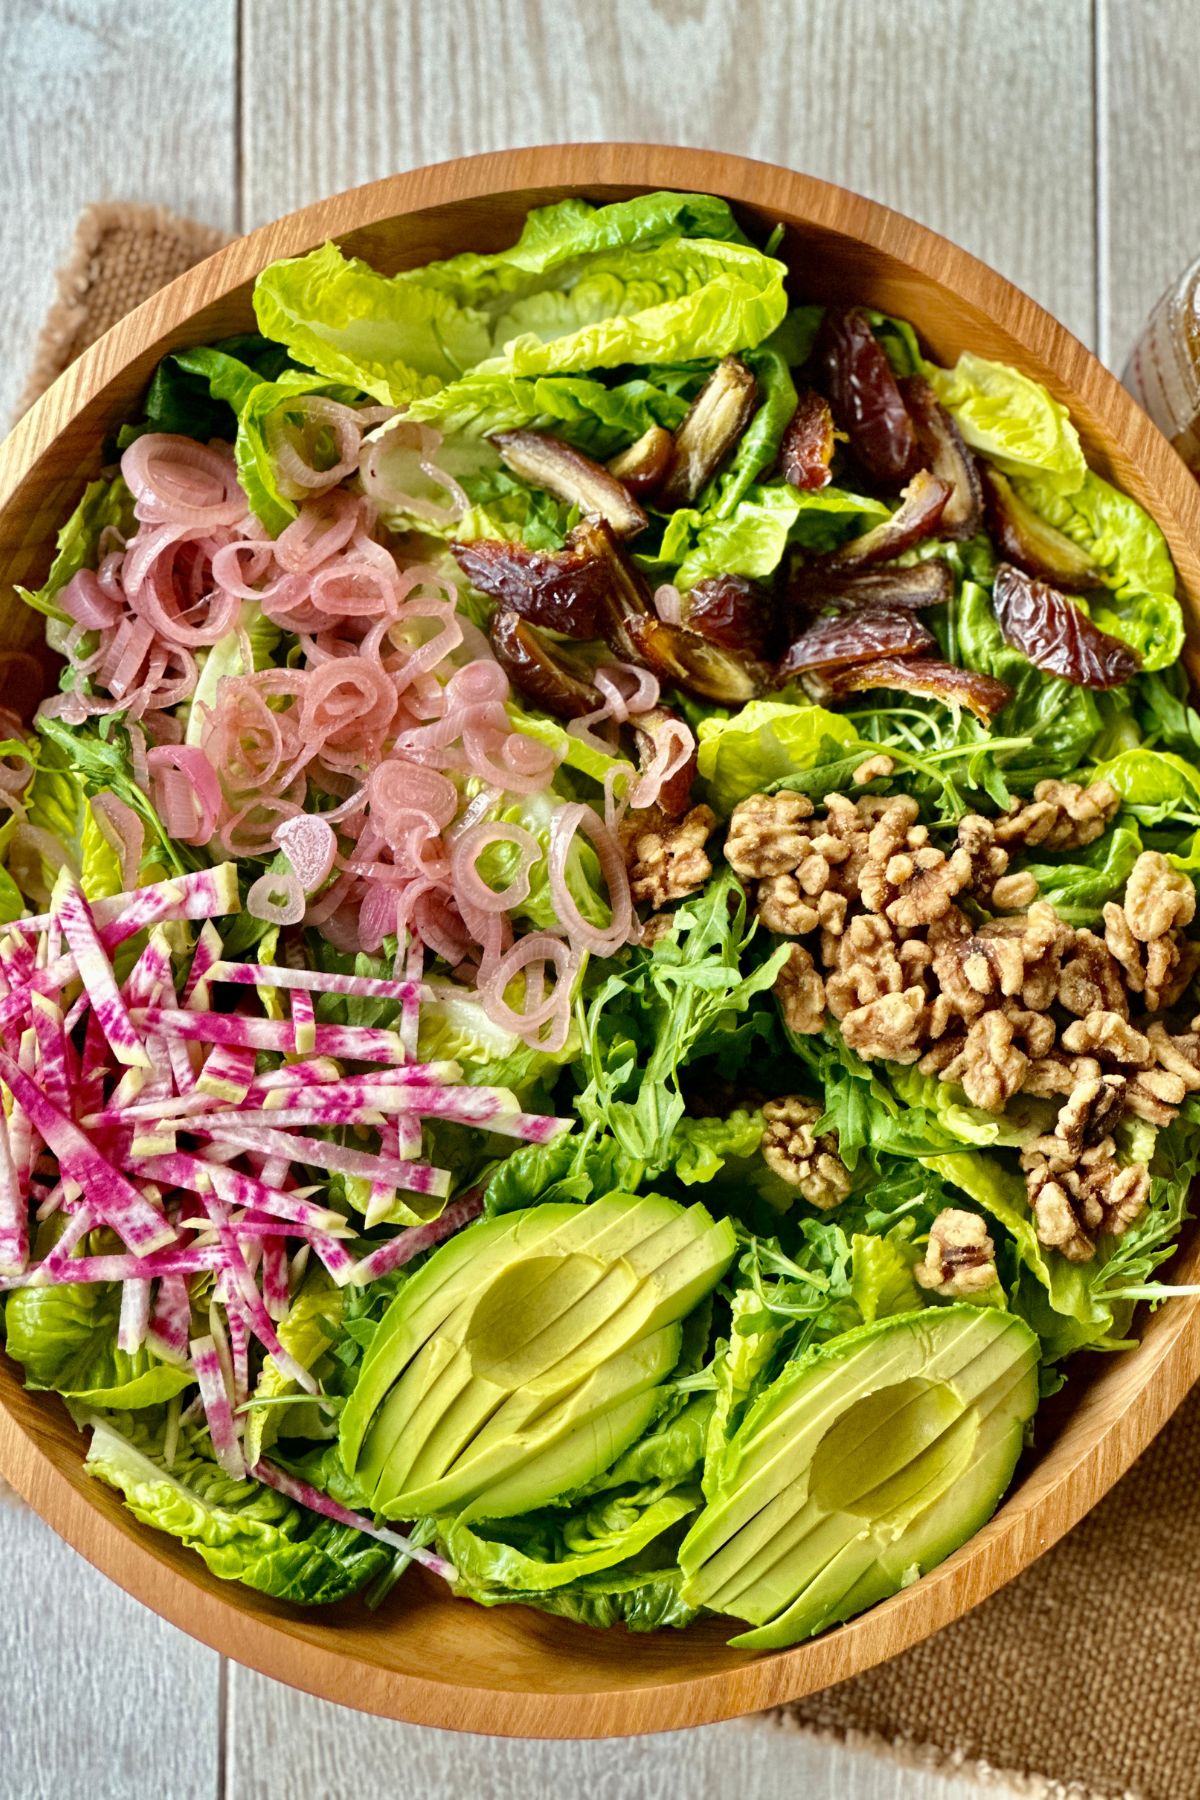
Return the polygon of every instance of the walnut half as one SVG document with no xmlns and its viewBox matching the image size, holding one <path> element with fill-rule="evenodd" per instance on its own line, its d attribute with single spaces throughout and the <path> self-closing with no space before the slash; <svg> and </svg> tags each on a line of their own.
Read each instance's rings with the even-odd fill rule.
<svg viewBox="0 0 1200 1800">
<path fill-rule="evenodd" d="M 931 1228 L 925 1258 L 913 1268 L 913 1275 L 919 1285 L 947 1297 L 956 1298 L 978 1294 L 998 1282 L 994 1244 L 983 1219 L 978 1215 L 961 1209 L 947 1208 L 938 1214 Z"/>
<path fill-rule="evenodd" d="M 838 1154 L 836 1136 L 831 1133 L 816 1135 L 813 1129 L 823 1110 L 821 1106 L 798 1096 L 790 1096 L 765 1103 L 763 1109 L 764 1129 L 760 1150 L 769 1168 L 783 1180 L 797 1189 L 805 1200 L 824 1211 L 837 1206 L 850 1192 L 851 1176 Z"/>
</svg>

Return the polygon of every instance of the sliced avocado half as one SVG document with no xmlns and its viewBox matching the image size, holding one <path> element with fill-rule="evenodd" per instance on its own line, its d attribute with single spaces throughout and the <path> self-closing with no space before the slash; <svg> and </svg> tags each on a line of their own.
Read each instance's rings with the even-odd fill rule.
<svg viewBox="0 0 1200 1800">
<path fill-rule="evenodd" d="M 682 1321 L 723 1275 L 735 1252 L 734 1228 L 697 1204 L 686 1208 L 661 1196 L 612 1194 L 587 1206 L 547 1205 L 473 1225 L 442 1247 L 398 1294 L 381 1323 L 340 1420 L 340 1447 L 344 1465 L 371 1492 L 375 1511 L 392 1518 L 456 1514 L 467 1506 L 475 1518 L 500 1517 L 541 1505 L 599 1474 L 648 1427 L 659 1405 L 661 1387 L 679 1360 Z"/>
<path fill-rule="evenodd" d="M 890 1595 L 957 1549 L 990 1517 L 1010 1480 L 1037 1400 L 1038 1341 L 1027 1325 L 1013 1314 L 961 1304 L 898 1315 L 855 1330 L 797 1360 L 759 1397 L 726 1447 L 712 1496 L 681 1546 L 682 1597 L 688 1604 L 734 1615 L 757 1627 L 730 1640 L 740 1648 L 780 1648 L 802 1640 Z"/>
</svg>

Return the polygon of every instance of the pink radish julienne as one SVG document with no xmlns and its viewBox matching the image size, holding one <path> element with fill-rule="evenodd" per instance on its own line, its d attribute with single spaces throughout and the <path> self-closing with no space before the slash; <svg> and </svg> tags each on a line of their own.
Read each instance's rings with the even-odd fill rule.
<svg viewBox="0 0 1200 1800">
<path fill-rule="evenodd" d="M 546 1142 L 570 1123 L 523 1111 L 510 1089 L 465 1085 L 457 1062 L 416 1060 L 420 1002 L 446 987 L 425 977 L 419 942 L 399 957 L 395 980 L 232 960 L 213 921 L 239 908 L 236 864 L 228 864 L 90 903 L 69 873 L 59 877 L 49 913 L 6 926 L 0 958 L 0 1288 L 120 1283 L 117 1348 L 189 1368 L 217 1461 L 229 1475 L 246 1476 L 239 1408 L 253 1399 L 255 1356 L 267 1357 L 295 1388 L 321 1399 L 320 1382 L 286 1347 L 286 1324 L 306 1259 L 314 1254 L 338 1287 L 363 1286 L 393 1272 L 467 1225 L 483 1208 L 477 1191 L 452 1201 L 432 1221 L 404 1230 L 387 1225 L 399 1191 L 447 1199 L 451 1174 L 421 1158 L 423 1120 L 432 1118 L 531 1142 Z M 267 1462 L 248 1472 L 312 1510 L 373 1535 L 452 1581 L 455 1572 L 441 1557 L 343 1507 Z M 318 1020 L 317 999 L 325 994 L 396 1002 L 397 1029 L 331 1025 Z M 308 880 L 328 848 L 317 821 L 298 818 L 279 837 Z M 357 1216 L 321 1202 L 330 1174 L 367 1184 Z M 30 1259 L 30 1216 L 62 1215 L 58 1236 L 39 1261 Z M 122 980 L 113 953 L 141 932 L 146 937 Z M 190 955 L 176 932 L 188 920 L 200 925 Z"/>
</svg>

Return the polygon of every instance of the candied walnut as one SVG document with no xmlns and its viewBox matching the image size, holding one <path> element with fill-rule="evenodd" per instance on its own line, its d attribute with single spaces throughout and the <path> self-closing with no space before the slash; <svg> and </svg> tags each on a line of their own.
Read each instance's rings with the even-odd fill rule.
<svg viewBox="0 0 1200 1800">
<path fill-rule="evenodd" d="M 1159 852 L 1145 851 L 1138 857 L 1127 881 L 1124 902 L 1124 911 L 1133 935 L 1139 942 L 1148 943 L 1192 922 L 1196 910 L 1195 888 L 1189 877 L 1172 869 L 1166 857 Z"/>
<path fill-rule="evenodd" d="M 962 1209 L 946 1208 L 937 1215 L 930 1230 L 925 1259 L 914 1266 L 913 1275 L 919 1285 L 949 1298 L 959 1298 L 982 1292 L 998 1281 L 994 1244 L 982 1217 Z"/>
<path fill-rule="evenodd" d="M 1003 875 L 994 881 L 989 897 L 991 907 L 997 912 L 1007 912 L 1027 909 L 1036 899 L 1039 891 L 1036 879 L 1028 870 Z"/>
<path fill-rule="evenodd" d="M 777 975 L 773 990 L 777 996 L 785 1026 L 795 1035 L 808 1035 L 818 1032 L 823 1025 L 826 1007 L 825 986 L 809 952 L 800 944 L 792 945 L 788 958 Z"/>
<path fill-rule="evenodd" d="M 1062 959 L 1071 947 L 1074 935 L 1048 902 L 1036 901 L 1024 915 L 989 921 L 977 934 L 986 945 L 995 947 L 995 955 L 1002 960 L 1010 958 L 1013 952 L 1000 947 L 1016 944 L 1022 965 L 1018 991 L 1023 1005 L 1037 1011 L 1046 1011 L 1055 997 L 1059 983 Z M 1001 989 L 1016 994 L 1016 986 Z"/>
<path fill-rule="evenodd" d="M 852 779 L 856 785 L 865 785 L 873 780 L 890 778 L 895 772 L 895 763 L 893 758 L 885 753 L 880 752 L 866 758 L 853 772 Z"/>
<path fill-rule="evenodd" d="M 998 1009 L 983 1012 L 970 1026 L 958 1052 L 940 1071 L 942 1081 L 959 1083 L 972 1104 L 986 1111 L 1000 1112 L 1011 1098 L 1021 1090 L 1030 1059 L 1015 1041 L 1016 1029 L 1013 1019 Z"/>
<path fill-rule="evenodd" d="M 1083 1057 L 1065 1057 L 1059 1052 L 1053 1051 L 1049 1054 L 1031 1060 L 1022 1091 L 1027 1094 L 1040 1097 L 1050 1097 L 1070 1094 L 1080 1080 L 1100 1077 L 1100 1065 L 1095 1059 Z"/>
<path fill-rule="evenodd" d="M 1062 1034 L 1062 1046 L 1070 1052 L 1091 1055 L 1102 1061 L 1139 1069 L 1150 1067 L 1152 1055 L 1149 1039 L 1134 1027 L 1120 1012 L 1097 1009 L 1074 1021 Z"/>
<path fill-rule="evenodd" d="M 819 914 L 813 900 L 805 894 L 794 874 L 784 874 L 765 878 L 759 882 L 756 895 L 756 909 L 759 920 L 769 931 L 782 936 L 803 936 L 816 929 L 819 922 Z"/>
<path fill-rule="evenodd" d="M 673 912 L 659 912 L 652 915 L 642 923 L 638 941 L 643 948 L 650 948 L 675 928 L 675 918 Z"/>
<path fill-rule="evenodd" d="M 822 1209 L 834 1208 L 848 1195 L 852 1177 L 837 1153 L 838 1147 L 835 1133 L 816 1134 L 814 1128 L 823 1108 L 796 1095 L 767 1102 L 763 1108 L 764 1130 L 760 1151 L 769 1168 L 800 1193 L 811 1204 Z"/>
<path fill-rule="evenodd" d="M 897 993 L 886 994 L 846 1013 L 840 1021 L 843 1037 L 848 1046 L 866 1060 L 881 1058 L 904 1064 L 917 1062 L 926 1032 L 926 1002 L 923 988 L 914 986 Z"/>
<path fill-rule="evenodd" d="M 1200 1090 L 1200 1037 L 1195 1032 L 1172 1035 L 1161 1022 L 1154 1022 L 1147 1027 L 1147 1037 L 1158 1067 L 1179 1077 L 1188 1093 Z"/>
<path fill-rule="evenodd" d="M 1057 997 L 1059 1004 L 1079 1019 L 1099 1009 L 1129 1017 L 1128 997 L 1121 976 L 1121 967 L 1103 940 L 1085 927 L 1076 931 L 1070 954 L 1061 965 Z"/>
<path fill-rule="evenodd" d="M 967 851 L 971 861 L 970 887 L 973 894 L 985 899 L 989 897 L 996 881 L 1005 875 L 1009 860 L 1007 851 L 995 843 L 994 823 L 980 815 L 966 814 L 959 822 L 957 830 L 957 845 Z"/>
<path fill-rule="evenodd" d="M 656 910 L 670 901 L 683 898 L 699 890 L 711 875 L 712 865 L 704 847 L 717 822 L 711 809 L 703 805 L 691 809 L 681 821 L 668 820 L 659 808 L 649 809 L 642 815 L 634 814 L 622 832 L 629 872 L 631 896 L 636 903 L 649 902 Z"/>
<path fill-rule="evenodd" d="M 1097 781 L 1084 788 L 1078 783 L 1049 779 L 1035 785 L 1033 800 L 1022 805 L 1017 804 L 995 822 L 996 840 L 1003 845 L 1019 844 L 1055 849 L 1083 847 L 1099 838 L 1120 807 L 1120 796 L 1108 780 Z"/>
<path fill-rule="evenodd" d="M 832 971 L 826 982 L 830 1010 L 839 1018 L 885 995 L 898 994 L 907 985 L 893 929 L 886 920 L 876 915 L 859 915 L 851 918 L 844 932 L 833 946 Z"/>
<path fill-rule="evenodd" d="M 737 873 L 743 877 L 760 878 L 793 872 L 812 844 L 808 823 L 813 813 L 812 802 L 804 795 L 784 792 L 775 795 L 755 794 L 738 803 L 731 815 L 724 856 Z"/>
<path fill-rule="evenodd" d="M 1075 1261 L 1089 1260 L 1095 1253 L 1095 1238 L 1101 1232 L 1120 1236 L 1144 1211 L 1149 1191 L 1149 1174 L 1143 1165 L 1119 1166 L 1111 1131 L 1129 1100 L 1131 1087 L 1121 1075 L 1093 1075 L 1078 1080 L 1059 1113 L 1054 1132 L 1034 1140 L 1021 1154 L 1038 1240 Z"/>
<path fill-rule="evenodd" d="M 1186 1081 L 1178 1074 L 1163 1068 L 1153 1068 L 1137 1072 L 1128 1083 L 1127 1104 L 1130 1111 L 1157 1126 L 1163 1126 L 1171 1123 L 1189 1090 Z"/>
<path fill-rule="evenodd" d="M 915 823 L 918 809 L 912 798 L 902 796 L 890 801 L 871 828 L 866 858 L 858 881 L 863 903 L 871 912 L 884 914 L 896 926 L 907 931 L 933 922 L 948 911 L 954 899 L 969 883 L 973 866 L 969 851 L 959 846 L 948 856 L 928 843 L 928 831 Z"/>
</svg>

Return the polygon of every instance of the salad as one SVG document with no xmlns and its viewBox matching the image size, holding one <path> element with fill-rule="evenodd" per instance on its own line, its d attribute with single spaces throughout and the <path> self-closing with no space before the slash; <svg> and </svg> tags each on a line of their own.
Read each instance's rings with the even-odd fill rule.
<svg viewBox="0 0 1200 1800">
<path fill-rule="evenodd" d="M 65 524 L 36 608 L 62 667 L 58 692 L 6 717 L 0 751 L 0 1271 L 6 1347 L 29 1387 L 57 1392 L 85 1435 L 87 1469 L 221 1576 L 296 1603 L 380 1602 L 414 1562 L 458 1596 L 647 1631 L 718 1613 L 744 1648 L 788 1646 L 859 1612 L 928 1571 L 990 1517 L 1078 1352 L 1128 1350 L 1139 1301 L 1160 1304 L 1200 1150 L 1199 718 L 1187 701 L 1173 563 L 1155 522 L 1088 465 L 1067 410 L 1025 374 L 968 352 L 940 367 L 908 323 L 860 305 L 812 306 L 796 273 L 713 197 L 659 192 L 598 208 L 573 199 L 531 213 L 516 245 L 386 275 L 328 245 L 258 276 L 255 332 L 168 355 Z"/>
</svg>

